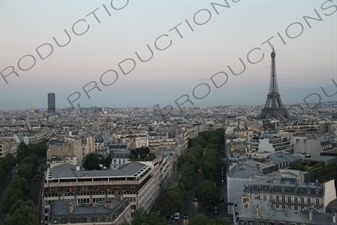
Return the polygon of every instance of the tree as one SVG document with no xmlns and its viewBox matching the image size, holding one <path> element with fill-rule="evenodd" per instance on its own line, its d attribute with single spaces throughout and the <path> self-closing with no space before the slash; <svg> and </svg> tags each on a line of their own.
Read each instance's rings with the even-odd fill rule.
<svg viewBox="0 0 337 225">
<path fill-rule="evenodd" d="M 147 215 L 144 209 L 142 208 L 138 208 L 134 213 L 134 225 L 139 225 L 146 224 L 148 223 L 147 219 Z"/>
<path fill-rule="evenodd" d="M 15 176 L 12 180 L 9 186 L 9 187 L 13 187 L 15 189 L 19 189 L 21 190 L 23 195 L 25 196 L 29 194 L 30 188 L 28 181 L 23 177 L 19 176 Z"/>
<path fill-rule="evenodd" d="M 32 225 L 36 225 L 37 223 L 37 215 L 36 208 L 34 204 L 31 200 L 27 201 L 28 202 L 18 201 L 20 203 L 13 205 L 13 210 L 15 209 L 14 213 L 12 214 L 5 220 L 4 225 L 15 225 L 19 224 Z"/>
<path fill-rule="evenodd" d="M 17 160 L 20 164 L 22 160 L 30 154 L 28 146 L 23 142 L 22 142 L 18 145 L 17 150 Z"/>
<path fill-rule="evenodd" d="M 206 204 L 217 203 L 220 197 L 218 190 L 215 185 L 214 181 L 205 180 L 207 181 L 203 181 L 196 191 L 196 196 L 198 200 L 204 204 Z"/>
<path fill-rule="evenodd" d="M 18 170 L 17 175 L 24 178 L 28 181 L 30 181 L 34 175 L 33 171 L 34 169 L 34 165 L 30 164 L 25 164 L 27 163 L 21 165 L 21 166 Z"/>
<path fill-rule="evenodd" d="M 163 211 L 168 213 L 171 214 L 182 207 L 182 205 L 184 197 L 184 192 L 179 188 L 181 187 L 177 186 L 173 188 L 168 188 L 165 192 L 163 198 L 162 207 Z"/>
<path fill-rule="evenodd" d="M 100 161 L 96 154 L 94 153 L 90 153 L 84 157 L 83 161 L 84 163 L 83 162 L 83 167 L 87 170 L 97 170 L 101 169 L 99 167 Z"/>
<path fill-rule="evenodd" d="M 159 217 L 156 213 L 151 213 L 147 214 L 143 208 L 139 208 L 135 211 L 134 216 L 134 225 L 156 225 L 165 224 L 165 220 L 164 219 Z"/>
<path fill-rule="evenodd" d="M 13 205 L 18 201 L 18 200 L 23 199 L 24 196 L 21 190 L 20 189 L 16 189 L 11 186 L 5 189 L 4 194 L 2 198 L 1 204 L 0 206 L 1 212 L 6 213 L 8 213 Z"/>
<path fill-rule="evenodd" d="M 197 214 L 194 218 L 189 224 L 190 225 L 205 225 L 209 224 L 209 218 L 206 216 L 202 214 Z"/>
<path fill-rule="evenodd" d="M 215 222 L 215 225 L 229 225 L 229 223 L 226 219 L 222 218 L 218 218 Z"/>
</svg>

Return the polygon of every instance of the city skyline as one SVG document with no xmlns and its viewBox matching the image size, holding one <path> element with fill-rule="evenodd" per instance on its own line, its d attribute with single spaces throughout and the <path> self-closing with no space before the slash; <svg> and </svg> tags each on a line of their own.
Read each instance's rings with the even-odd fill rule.
<svg viewBox="0 0 337 225">
<path fill-rule="evenodd" d="M 177 106 L 175 100 L 187 93 L 195 106 L 238 105 L 263 105 L 268 93 L 270 70 L 271 43 L 274 47 L 276 54 L 276 70 L 281 97 L 285 105 L 290 104 L 303 103 L 303 98 L 313 93 L 317 93 L 322 97 L 322 101 L 335 101 L 336 97 L 325 97 L 321 87 L 329 94 L 335 93 L 336 87 L 332 80 L 337 81 L 336 62 L 337 24 L 336 1 L 310 2 L 306 1 L 290 2 L 269 2 L 223 1 L 201 2 L 189 1 L 170 2 L 140 1 L 61 2 L 45 1 L 23 2 L 1 1 L 0 72 L 7 77 L 0 76 L 0 110 L 36 108 L 44 108 L 46 94 L 52 92 L 58 96 L 57 105 L 61 108 L 71 107 L 66 98 L 78 91 L 81 96 L 74 104 L 80 103 L 83 108 L 96 105 L 108 107 L 150 107 L 156 104 Z M 220 86 L 224 81 L 224 76 L 216 76 L 212 83 L 211 77 L 222 71 L 228 74 L 227 83 L 216 89 L 214 82 Z M 82 88 L 89 83 L 88 90 L 94 86 L 92 82 L 96 82 L 101 91 L 95 89 L 89 92 L 90 100 Z M 65 44 L 67 39 L 63 29 L 66 29 L 71 37 L 69 44 L 59 48 L 53 38 L 58 39 L 59 44 Z M 238 76 L 233 75 L 229 67 L 234 71 L 242 71 L 241 58 L 247 68 Z M 103 83 L 114 83 L 109 86 L 103 86 L 101 78 L 106 71 Z M 19 75 L 10 74 L 12 65 Z M 317 101 L 317 96 L 311 96 L 307 101 Z M 199 100 L 192 96 L 205 96 L 209 91 L 209 95 Z M 136 52 L 143 58 L 144 63 L 137 58 Z M 194 106 L 186 102 L 182 107 Z M 118 65 L 123 65 L 126 76 Z M 153 52 L 153 58 L 148 48 L 148 44 Z M 118 79 L 114 74 L 111 70 L 118 72 Z M 263 52 L 264 58 L 259 61 Z"/>
</svg>

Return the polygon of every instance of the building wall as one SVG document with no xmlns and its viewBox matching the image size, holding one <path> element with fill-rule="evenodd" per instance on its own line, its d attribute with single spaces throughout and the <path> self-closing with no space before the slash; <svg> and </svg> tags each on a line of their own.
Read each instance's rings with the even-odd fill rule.
<svg viewBox="0 0 337 225">
<path fill-rule="evenodd" d="M 301 152 L 303 152 L 311 154 L 312 158 L 314 156 L 319 156 L 322 151 L 322 147 L 320 143 L 320 140 L 316 139 L 308 139 L 305 137 L 294 137 L 294 142 L 293 140 L 294 146 L 294 153 Z"/>
<path fill-rule="evenodd" d="M 259 148 L 258 152 L 275 152 L 275 151 L 272 144 L 270 143 L 269 142 L 269 138 L 263 138 L 265 139 L 260 139 Z"/>
<path fill-rule="evenodd" d="M 325 189 L 324 204 L 323 202 L 324 206 L 324 211 L 325 213 L 325 209 L 328 204 L 332 201 L 336 199 L 336 191 L 335 187 L 334 180 L 330 180 L 332 181 L 329 181 L 325 183 L 324 184 Z"/>
<path fill-rule="evenodd" d="M 227 202 L 230 203 L 236 203 L 237 199 L 240 199 L 244 189 L 244 185 L 250 182 L 248 178 L 231 178 L 227 176 Z"/>
<path fill-rule="evenodd" d="M 68 156 L 74 156 L 77 158 L 78 164 L 78 165 L 82 165 L 83 155 L 82 141 L 83 140 L 79 139 L 78 140 L 66 142 L 63 142 L 61 146 L 60 144 L 59 146 L 54 143 L 51 143 L 48 150 L 47 151 L 47 160 L 51 160 L 53 156 L 59 157 Z"/>
<path fill-rule="evenodd" d="M 86 138 L 85 154 L 85 155 L 91 153 L 95 152 L 95 144 L 94 137 L 92 136 Z"/>
</svg>

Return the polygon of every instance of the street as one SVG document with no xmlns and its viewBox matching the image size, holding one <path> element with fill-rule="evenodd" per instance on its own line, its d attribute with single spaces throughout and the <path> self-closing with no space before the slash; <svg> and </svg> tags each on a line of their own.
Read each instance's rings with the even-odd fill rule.
<svg viewBox="0 0 337 225">
<path fill-rule="evenodd" d="M 216 184 L 220 193 L 220 198 L 222 198 L 226 201 L 218 203 L 218 214 L 214 216 L 214 206 L 211 206 L 209 210 L 200 202 L 192 200 L 196 197 L 195 193 L 200 184 L 205 180 L 204 176 L 202 172 L 196 172 L 194 175 L 194 185 L 188 193 L 184 202 L 182 209 L 180 213 L 180 220 L 171 219 L 168 224 L 179 225 L 187 225 L 189 221 L 193 220 L 194 217 L 198 214 L 203 214 L 207 216 L 212 220 L 216 220 L 218 218 L 224 218 L 228 220 L 228 221 L 232 221 L 232 215 L 227 214 L 227 207 L 226 200 L 227 196 L 226 192 L 226 179 L 222 183 L 221 170 L 219 175 L 217 181 L 216 179 Z M 186 213 L 190 218 L 186 219 L 183 218 Z M 224 174 L 226 174 L 225 172 L 224 170 Z"/>
</svg>

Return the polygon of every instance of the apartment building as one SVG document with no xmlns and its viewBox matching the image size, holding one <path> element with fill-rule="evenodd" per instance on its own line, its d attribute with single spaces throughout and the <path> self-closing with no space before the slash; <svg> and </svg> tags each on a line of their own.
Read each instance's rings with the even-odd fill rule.
<svg viewBox="0 0 337 225">
<path fill-rule="evenodd" d="M 245 183 L 243 193 L 237 204 L 237 220 L 238 224 L 263 224 L 267 225 L 278 224 L 288 225 L 305 224 L 332 224 L 332 214 L 325 214 L 327 205 L 336 198 L 336 193 L 334 185 L 334 180 L 322 183 L 310 183 L 304 181 L 304 173 L 293 170 L 282 170 L 280 174 L 274 175 L 264 179 L 259 179 L 246 184 Z M 325 221 L 328 223 L 321 223 Z"/>
<path fill-rule="evenodd" d="M 47 169 L 46 174 L 46 179 L 44 185 L 42 205 L 44 214 L 43 224 L 48 224 L 52 222 L 52 217 L 55 201 L 64 200 L 71 200 L 80 204 L 92 204 L 100 202 L 108 198 L 113 198 L 121 200 L 126 199 L 130 202 L 131 212 L 132 217 L 134 210 L 140 207 L 144 208 L 148 213 L 159 195 L 159 169 L 160 163 L 155 163 L 151 166 L 136 162 L 131 162 L 120 167 L 116 170 L 102 170 L 92 171 L 80 170 L 80 167 L 69 164 L 62 164 Z"/>
<path fill-rule="evenodd" d="M 295 154 L 297 152 L 301 153 L 304 152 L 309 154 L 312 156 L 319 156 L 321 152 L 333 149 L 332 143 L 328 140 L 320 138 L 319 138 L 316 136 L 307 136 L 305 137 L 294 137 L 294 150 Z"/>
<path fill-rule="evenodd" d="M 112 160 L 110 166 L 111 169 L 117 169 L 121 166 L 128 163 L 129 162 L 130 154 L 130 150 L 126 149 L 125 150 L 119 151 L 114 151 L 110 153 Z"/>
<path fill-rule="evenodd" d="M 63 159 L 70 158 L 75 158 L 76 156 L 77 161 L 76 165 L 82 165 L 82 161 L 85 153 L 87 152 L 84 152 L 81 139 L 72 138 L 66 137 L 62 137 L 64 138 L 52 139 L 51 139 L 48 145 L 47 152 L 47 164 L 50 164 L 52 160 L 53 161 L 58 161 L 62 162 Z"/>
<path fill-rule="evenodd" d="M 107 198 L 92 204 L 86 203 L 80 203 L 77 201 L 67 199 L 63 200 L 57 200 L 53 201 L 53 205 L 50 212 L 51 219 L 46 224 L 50 225 L 55 224 L 68 224 L 93 225 L 93 224 L 100 225 L 117 225 L 125 222 L 129 224 L 131 223 L 131 206 L 128 199 L 119 200 L 114 198 Z"/>
<path fill-rule="evenodd" d="M 293 147 L 287 139 L 277 135 L 268 135 L 264 134 L 266 135 L 257 136 L 253 136 L 251 139 L 250 147 L 251 151 L 262 152 L 273 152 L 282 151 L 293 152 Z"/>
</svg>

